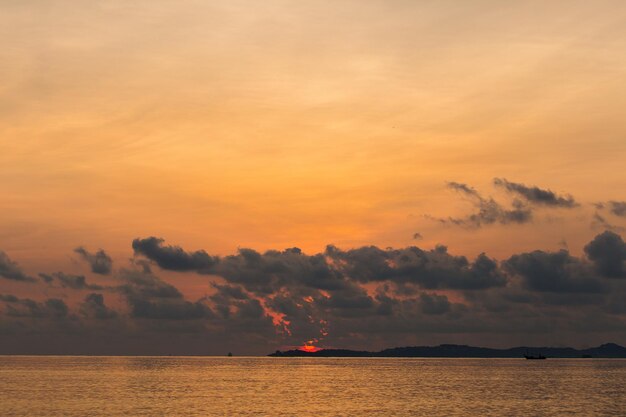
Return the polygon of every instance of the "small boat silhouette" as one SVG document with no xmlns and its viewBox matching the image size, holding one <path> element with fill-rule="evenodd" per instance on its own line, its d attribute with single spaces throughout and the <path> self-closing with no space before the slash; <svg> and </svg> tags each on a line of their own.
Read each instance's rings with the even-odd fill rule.
<svg viewBox="0 0 626 417">
<path fill-rule="evenodd" d="M 535 354 L 531 354 L 525 353 L 527 354 L 524 354 L 525 359 L 530 360 L 543 360 L 547 357 L 541 354 L 533 355 Z"/>
</svg>

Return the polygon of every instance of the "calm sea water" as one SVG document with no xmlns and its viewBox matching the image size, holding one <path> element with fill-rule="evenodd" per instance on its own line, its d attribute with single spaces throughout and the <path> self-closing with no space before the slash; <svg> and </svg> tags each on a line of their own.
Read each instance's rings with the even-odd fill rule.
<svg viewBox="0 0 626 417">
<path fill-rule="evenodd" d="M 608 360 L 596 359 L 529 361 L 514 359 L 441 359 L 343 358 L 337 359 L 213 357 L 46 357 L 0 356 L 0 415 L 5 416 L 241 416 L 341 416 L 470 415 L 474 416 L 599 415 L 626 416 L 626 360 Z"/>
</svg>

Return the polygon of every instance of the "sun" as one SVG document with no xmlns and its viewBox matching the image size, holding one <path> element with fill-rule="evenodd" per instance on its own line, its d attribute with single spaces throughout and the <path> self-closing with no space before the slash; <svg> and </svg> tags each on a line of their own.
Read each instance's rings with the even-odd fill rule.
<svg viewBox="0 0 626 417">
<path fill-rule="evenodd" d="M 305 344 L 298 349 L 305 352 L 316 352 L 322 349 L 313 345 L 307 344 Z"/>
</svg>

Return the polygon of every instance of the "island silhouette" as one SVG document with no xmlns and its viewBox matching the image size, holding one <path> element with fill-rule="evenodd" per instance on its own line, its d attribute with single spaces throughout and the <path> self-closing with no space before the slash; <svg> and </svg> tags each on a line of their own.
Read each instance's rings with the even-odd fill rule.
<svg viewBox="0 0 626 417">
<path fill-rule="evenodd" d="M 444 344 L 437 346 L 396 347 L 375 352 L 344 349 L 322 349 L 315 351 L 306 351 L 297 349 L 282 351 L 278 350 L 268 355 L 272 357 L 401 357 L 444 358 L 524 358 L 529 352 L 551 358 L 626 358 L 626 348 L 614 343 L 606 343 L 594 348 L 582 349 L 577 349 L 569 347 L 516 347 L 505 349 L 499 349 L 450 344 Z"/>
</svg>

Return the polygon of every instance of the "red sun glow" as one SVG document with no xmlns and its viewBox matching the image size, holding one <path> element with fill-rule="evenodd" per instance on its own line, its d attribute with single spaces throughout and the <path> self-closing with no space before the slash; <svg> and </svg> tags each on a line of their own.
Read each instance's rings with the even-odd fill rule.
<svg viewBox="0 0 626 417">
<path fill-rule="evenodd" d="M 322 349 L 315 346 L 305 344 L 298 349 L 305 352 L 316 352 Z"/>
</svg>

